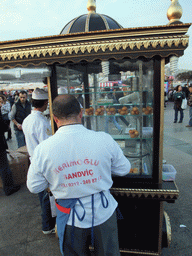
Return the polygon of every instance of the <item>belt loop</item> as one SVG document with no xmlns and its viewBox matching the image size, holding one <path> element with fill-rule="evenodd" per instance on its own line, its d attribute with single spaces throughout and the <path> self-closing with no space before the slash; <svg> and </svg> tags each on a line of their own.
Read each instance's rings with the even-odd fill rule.
<svg viewBox="0 0 192 256">
<path fill-rule="evenodd" d="M 100 192 L 102 204 L 104 208 L 107 208 L 109 203 L 108 202 L 108 201 L 104 193 L 103 192 L 103 191 Z M 105 197 L 106 203 L 105 205 L 104 199 Z"/>
</svg>

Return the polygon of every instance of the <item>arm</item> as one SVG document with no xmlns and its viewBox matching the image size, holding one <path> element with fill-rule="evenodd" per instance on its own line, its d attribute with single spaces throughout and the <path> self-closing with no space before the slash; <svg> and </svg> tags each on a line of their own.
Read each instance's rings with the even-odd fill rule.
<svg viewBox="0 0 192 256">
<path fill-rule="evenodd" d="M 131 165 L 128 159 L 124 156 L 123 152 L 115 140 L 114 143 L 113 148 L 114 156 L 112 160 L 112 165 L 111 170 L 113 175 L 114 174 L 118 176 L 124 176 L 130 172 L 131 166 Z"/>
<path fill-rule="evenodd" d="M 15 125 L 16 125 L 19 130 L 22 130 L 22 125 L 18 123 L 14 118 L 13 120 L 12 120 Z"/>
<path fill-rule="evenodd" d="M 15 118 L 16 112 L 16 106 L 15 103 L 12 107 L 12 108 L 9 114 L 9 119 L 12 120 Z"/>
<path fill-rule="evenodd" d="M 13 120 L 13 122 L 17 127 L 19 130 L 22 130 L 22 125 L 18 123 L 15 119 L 16 111 L 16 107 L 15 103 L 12 107 L 11 112 L 9 114 L 9 118 L 12 122 Z"/>
<path fill-rule="evenodd" d="M 43 175 L 43 171 L 44 171 L 41 164 L 40 154 L 38 148 L 36 148 L 33 155 L 30 167 L 29 168 L 27 178 L 27 186 L 30 192 L 33 193 L 38 193 L 44 191 L 47 187 L 48 189 L 48 183 L 44 176 Z"/>
<path fill-rule="evenodd" d="M 52 135 L 52 131 L 51 127 L 48 122 L 41 122 L 39 126 L 38 127 L 38 132 L 37 136 L 39 143 L 40 143 L 51 136 Z"/>
</svg>

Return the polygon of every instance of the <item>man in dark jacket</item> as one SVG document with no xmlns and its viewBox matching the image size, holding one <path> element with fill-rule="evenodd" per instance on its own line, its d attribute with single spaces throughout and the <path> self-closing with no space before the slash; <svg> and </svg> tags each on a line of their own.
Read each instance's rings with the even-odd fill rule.
<svg viewBox="0 0 192 256">
<path fill-rule="evenodd" d="M 6 149 L 8 148 L 7 145 L 4 135 L 4 133 L 7 129 L 7 124 L 3 119 L 1 113 L 0 114 L 0 174 L 2 181 L 3 185 L 3 189 L 6 195 L 8 196 L 12 194 L 20 189 L 20 186 L 18 186 L 14 185 L 12 174 L 8 163 Z"/>
<path fill-rule="evenodd" d="M 22 130 L 22 124 L 24 120 L 31 112 L 31 105 L 27 99 L 27 94 L 25 91 L 21 91 L 19 94 L 19 99 L 13 106 L 9 118 L 10 116 L 10 120 L 12 120 L 14 124 L 14 128 L 18 145 L 18 149 L 19 148 L 26 145 L 25 140 L 24 134 Z"/>
</svg>

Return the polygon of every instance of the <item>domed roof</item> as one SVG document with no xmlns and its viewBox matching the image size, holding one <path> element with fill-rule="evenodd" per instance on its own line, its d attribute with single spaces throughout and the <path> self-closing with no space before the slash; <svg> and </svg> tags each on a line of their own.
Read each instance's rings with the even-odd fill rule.
<svg viewBox="0 0 192 256">
<path fill-rule="evenodd" d="M 102 30 L 117 29 L 122 28 L 122 26 L 115 21 L 115 20 L 108 16 L 107 15 L 99 14 L 95 12 L 96 8 L 95 0 L 89 0 L 87 5 L 88 13 L 80 16 L 72 20 L 68 23 L 65 25 L 60 34 L 65 34 L 82 32 L 86 32 Z"/>
</svg>

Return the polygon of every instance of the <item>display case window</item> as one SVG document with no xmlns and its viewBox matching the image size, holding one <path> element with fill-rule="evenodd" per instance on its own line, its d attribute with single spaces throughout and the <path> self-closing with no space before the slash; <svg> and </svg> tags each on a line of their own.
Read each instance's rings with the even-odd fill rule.
<svg viewBox="0 0 192 256">
<path fill-rule="evenodd" d="M 57 65 L 57 77 L 58 91 L 64 91 L 61 93 L 69 93 L 75 95 L 79 101 L 83 109 L 83 117 L 82 121 L 84 126 L 95 131 L 102 131 L 110 134 L 117 142 L 122 149 L 126 157 L 130 160 L 132 168 L 127 177 L 137 177 L 148 178 L 152 177 L 153 153 L 153 108 L 154 104 L 153 100 L 154 64 L 153 60 L 134 60 L 127 59 L 123 60 L 112 60 L 102 61 L 98 60 L 91 63 L 82 62 L 77 64 Z"/>
</svg>

